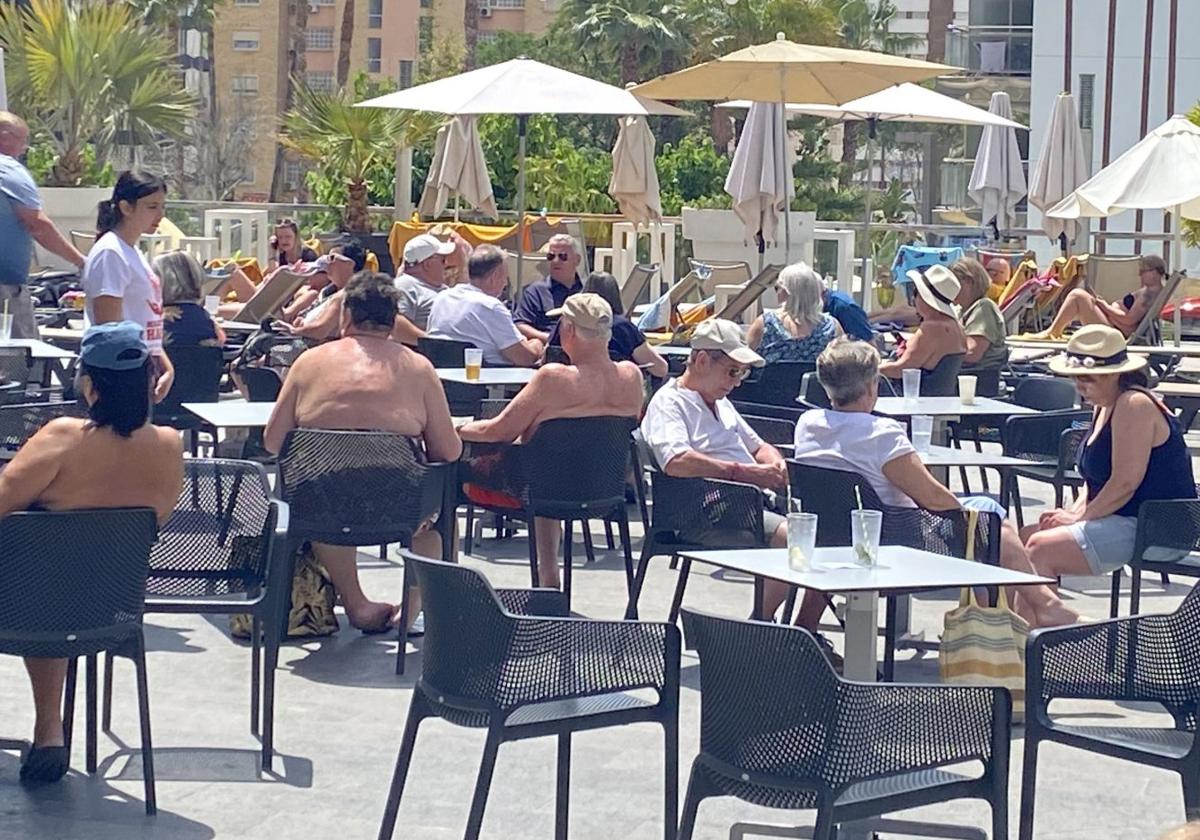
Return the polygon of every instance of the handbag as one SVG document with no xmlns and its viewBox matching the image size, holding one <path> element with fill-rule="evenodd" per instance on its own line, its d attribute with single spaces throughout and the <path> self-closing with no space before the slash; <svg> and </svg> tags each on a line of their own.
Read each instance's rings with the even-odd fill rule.
<svg viewBox="0 0 1200 840">
<path fill-rule="evenodd" d="M 958 606 L 945 614 L 939 653 L 940 679 L 947 684 L 1001 686 L 1008 689 L 1012 699 L 1013 721 L 1023 721 L 1025 686 L 1025 653 L 1029 627 L 1027 622 L 1009 607 L 1003 587 L 999 588 L 997 606 L 987 607 L 979 605 L 972 587 L 963 587 Z M 966 559 L 973 561 L 978 513 L 972 510 L 969 514 L 969 532 Z"/>
<path fill-rule="evenodd" d="M 339 623 L 334 611 L 336 593 L 329 575 L 316 559 L 308 542 L 302 545 L 297 554 L 289 601 L 287 638 L 311 638 L 329 636 L 339 631 Z M 231 635 L 236 639 L 251 639 L 252 620 L 249 614 L 232 614 L 229 621 Z"/>
</svg>

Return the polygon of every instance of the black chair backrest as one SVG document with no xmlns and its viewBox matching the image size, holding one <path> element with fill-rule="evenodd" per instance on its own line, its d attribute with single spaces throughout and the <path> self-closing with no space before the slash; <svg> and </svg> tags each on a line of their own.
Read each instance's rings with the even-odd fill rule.
<svg viewBox="0 0 1200 840">
<path fill-rule="evenodd" d="M 846 546 L 851 544 L 850 511 L 858 507 L 856 488 L 861 496 L 863 508 L 883 511 L 885 507 L 865 478 L 856 472 L 816 466 L 794 459 L 787 460 L 793 500 L 799 501 L 802 511 L 818 514 L 817 546 Z"/>
<path fill-rule="evenodd" d="M 283 382 L 282 378 L 277 370 L 271 367 L 247 366 L 239 372 L 248 393 L 249 402 L 273 402 L 278 398 Z"/>
<path fill-rule="evenodd" d="M 265 470 L 259 464 L 243 461 L 191 458 L 184 461 L 185 479 L 176 507 L 162 528 L 151 555 L 147 594 L 174 597 L 217 596 L 251 591 L 265 582 L 270 554 L 270 542 L 277 516 Z"/>
<path fill-rule="evenodd" d="M 997 397 L 1001 392 L 1001 368 L 968 368 L 964 366 L 960 371 L 960 375 L 972 375 L 976 377 L 976 395 L 984 397 Z"/>
<path fill-rule="evenodd" d="M 811 373 L 815 374 L 815 362 L 777 362 L 766 365 L 754 373 L 731 393 L 729 398 L 734 400 L 784 406 L 794 406 L 798 397 L 801 393 L 801 387 L 804 376 Z"/>
<path fill-rule="evenodd" d="M 816 372 L 803 375 L 799 399 L 809 407 L 826 409 L 831 408 L 832 404 L 824 388 L 819 381 Z"/>
<path fill-rule="evenodd" d="M 803 413 L 808 409 L 798 403 L 794 404 L 790 407 L 778 406 L 759 403 L 732 401 L 733 405 L 743 417 L 754 416 L 787 420 L 795 424 Z"/>
<path fill-rule="evenodd" d="M 795 437 L 795 421 L 771 417 L 763 417 L 751 415 L 743 415 L 743 418 L 751 427 L 765 442 L 774 446 L 793 446 Z"/>
<path fill-rule="evenodd" d="M 962 367 L 964 354 L 947 354 L 930 370 L 922 370 L 921 387 L 921 396 L 957 396 L 957 377 Z"/>
<path fill-rule="evenodd" d="M 1004 424 L 1002 437 L 1004 454 L 1034 460 L 1057 462 L 1063 433 L 1073 428 L 1082 428 L 1090 424 L 1092 415 L 1089 410 L 1072 410 L 1049 411 L 1034 415 L 1020 415 L 1009 417 Z"/>
<path fill-rule="evenodd" d="M 23 386 L 28 382 L 33 362 L 31 350 L 27 347 L 19 346 L 0 347 L 0 383 L 13 383 Z"/>
<path fill-rule="evenodd" d="M 17 512 L 0 519 L 0 543 L 5 549 L 0 568 L 0 653 L 34 657 L 69 658 L 109 649 L 140 632 L 149 555 L 156 537 L 155 511 L 145 507 L 45 512 Z"/>
<path fill-rule="evenodd" d="M 476 347 L 472 343 L 453 339 L 423 336 L 418 339 L 417 351 L 429 359 L 436 368 L 461 368 L 465 366 L 464 351 Z"/>
<path fill-rule="evenodd" d="M 289 535 L 335 545 L 367 546 L 409 541 L 415 528 L 442 508 L 445 472 L 427 462 L 420 442 L 401 435 L 376 431 L 336 431 L 300 428 L 288 433 L 278 459 L 280 495 L 289 505 Z"/>
<path fill-rule="evenodd" d="M 87 409 L 78 402 L 48 402 L 44 403 L 30 403 L 0 406 L 0 447 L 10 451 L 16 451 L 43 426 L 51 420 L 61 417 L 87 417 Z"/>
<path fill-rule="evenodd" d="M 1076 405 L 1078 397 L 1074 384 L 1066 379 L 1048 376 L 1021 376 L 1009 399 L 1015 404 L 1041 411 L 1047 411 L 1071 409 Z"/>
<path fill-rule="evenodd" d="M 548 420 L 541 424 L 529 441 L 521 445 L 521 467 L 528 485 L 528 504 L 532 510 L 549 516 L 570 514 L 588 508 L 606 509 L 623 503 L 626 475 L 630 457 L 630 435 L 638 425 L 633 417 L 596 416 Z"/>
<path fill-rule="evenodd" d="M 511 399 L 482 399 L 480 403 L 478 412 L 474 415 L 476 419 L 493 419 L 498 416 L 511 401 Z"/>
<path fill-rule="evenodd" d="M 170 414 L 184 412 L 180 405 L 184 402 L 216 402 L 219 398 L 220 381 L 225 365 L 222 348 L 205 346 L 172 346 L 169 350 L 169 355 L 175 370 L 175 377 L 170 391 L 161 403 L 155 407 L 155 414 Z"/>
</svg>

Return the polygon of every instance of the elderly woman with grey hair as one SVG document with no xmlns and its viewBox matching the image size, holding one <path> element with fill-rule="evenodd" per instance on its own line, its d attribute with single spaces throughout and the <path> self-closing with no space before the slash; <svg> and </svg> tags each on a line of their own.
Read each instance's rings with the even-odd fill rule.
<svg viewBox="0 0 1200 840">
<path fill-rule="evenodd" d="M 868 343 L 839 340 L 830 345 L 817 360 L 817 376 L 834 406 L 827 410 L 810 410 L 801 416 L 795 429 L 795 459 L 813 466 L 857 472 L 865 479 L 885 506 L 892 508 L 920 508 L 932 511 L 949 511 L 970 508 L 998 513 L 1003 517 L 1006 511 L 988 497 L 958 498 L 932 476 L 898 422 L 871 414 L 877 401 L 880 358 L 874 347 Z M 1073 623 L 1079 619 L 1048 586 L 1025 586 L 1008 593 L 1012 606 L 1034 626 L 1051 626 Z M 1001 534 L 1001 565 L 1032 574 L 1036 573 L 1018 533 L 1010 522 L 1004 522 Z"/>
<path fill-rule="evenodd" d="M 950 270 L 960 282 L 960 292 L 954 302 L 963 311 L 960 319 L 966 336 L 966 351 L 963 361 L 964 365 L 986 370 L 1002 368 L 1008 362 L 1008 350 L 1006 344 L 1006 333 L 1003 317 L 996 303 L 987 296 L 991 280 L 985 268 L 975 259 L 963 258 L 950 265 Z"/>
<path fill-rule="evenodd" d="M 162 283 L 164 338 L 164 346 L 222 346 L 225 341 L 225 333 L 203 306 L 202 292 L 205 274 L 198 261 L 189 253 L 175 249 L 159 256 L 154 260 L 154 271 Z"/>
<path fill-rule="evenodd" d="M 747 343 L 763 357 L 767 364 L 782 362 L 813 362 L 828 344 L 843 333 L 841 326 L 832 316 L 824 312 L 824 287 L 821 279 L 806 263 L 800 262 L 787 266 L 780 273 L 774 288 L 781 304 L 778 308 L 767 310 L 753 322 L 748 331 Z"/>
</svg>

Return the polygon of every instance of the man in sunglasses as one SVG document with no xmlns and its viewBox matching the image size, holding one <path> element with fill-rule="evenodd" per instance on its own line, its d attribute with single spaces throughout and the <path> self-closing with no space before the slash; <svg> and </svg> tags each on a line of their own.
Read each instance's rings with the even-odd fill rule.
<svg viewBox="0 0 1200 840">
<path fill-rule="evenodd" d="M 577 243 L 574 238 L 566 234 L 557 234 L 548 241 L 546 256 L 549 272 L 547 277 L 530 284 L 522 292 L 514 314 L 514 320 L 518 329 L 525 338 L 538 339 L 544 344 L 548 341 L 550 331 L 557 319 L 549 314 L 553 310 L 559 310 L 568 296 L 581 292 L 583 287 L 577 273 L 581 259 Z"/>
</svg>

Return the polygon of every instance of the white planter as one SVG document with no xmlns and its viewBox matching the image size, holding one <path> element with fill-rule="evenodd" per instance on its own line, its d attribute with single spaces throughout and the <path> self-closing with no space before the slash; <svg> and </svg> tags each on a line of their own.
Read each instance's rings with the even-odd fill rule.
<svg viewBox="0 0 1200 840">
<path fill-rule="evenodd" d="M 40 187 L 39 191 L 45 212 L 66 239 L 71 242 L 70 230 L 94 233 L 96 227 L 97 209 L 98 203 L 111 197 L 112 189 L 108 187 Z M 39 265 L 67 269 L 74 267 L 37 245 L 37 261 Z"/>
</svg>

